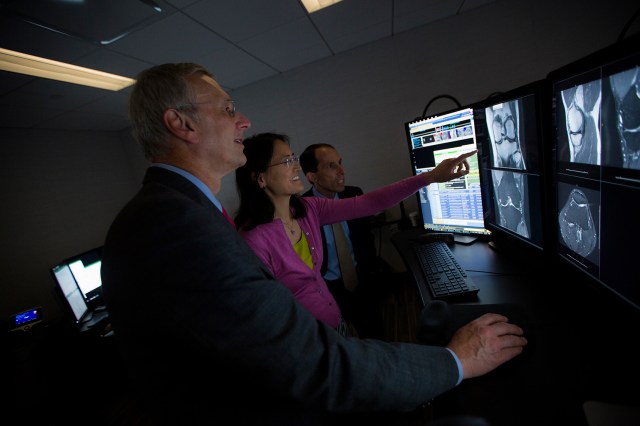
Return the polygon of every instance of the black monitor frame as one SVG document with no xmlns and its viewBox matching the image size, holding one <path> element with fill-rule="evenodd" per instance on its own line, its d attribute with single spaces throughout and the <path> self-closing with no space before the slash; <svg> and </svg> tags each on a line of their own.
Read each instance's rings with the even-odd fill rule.
<svg viewBox="0 0 640 426">
<path fill-rule="evenodd" d="M 80 324 L 91 312 L 87 304 L 83 294 L 74 277 L 69 267 L 65 262 L 61 262 L 50 268 L 51 275 L 56 284 L 55 288 L 55 292 L 64 302 L 67 311 L 69 315 L 73 320 L 76 325 Z"/>
<path fill-rule="evenodd" d="M 453 234 L 456 242 L 470 244 L 478 238 L 491 234 L 484 227 L 481 193 L 477 156 L 471 156 L 468 161 L 471 165 L 471 172 L 466 176 L 449 182 L 431 185 L 418 191 L 416 195 L 420 215 L 424 229 L 428 232 L 448 232 Z M 418 117 L 404 123 L 412 171 L 414 175 L 427 171 L 435 167 L 441 159 L 459 155 L 464 152 L 476 149 L 475 131 L 472 105 L 467 105 L 423 117 Z M 437 204 L 443 214 L 442 218 L 436 217 L 428 205 L 432 203 Z M 451 214 L 444 221 L 445 211 L 451 206 Z M 459 189 L 466 191 L 459 196 L 455 194 Z M 456 213 L 463 217 L 455 218 Z M 431 201 L 429 193 L 433 194 Z M 433 208 L 437 212 L 439 208 Z"/>
<path fill-rule="evenodd" d="M 620 122 L 633 123 L 630 127 L 636 127 L 639 119 L 638 112 L 637 92 L 640 76 L 640 33 L 612 45 L 549 73 L 547 79 L 551 86 L 553 114 L 552 136 L 553 158 L 551 219 L 554 225 L 554 239 L 555 253 L 561 264 L 566 265 L 584 281 L 640 311 L 640 284 L 636 267 L 640 229 L 637 222 L 640 215 L 640 164 L 634 157 L 639 155 L 637 132 L 633 133 L 636 137 L 631 144 L 621 134 Z M 623 108 L 617 93 L 620 75 L 635 74 L 635 86 L 625 86 L 633 95 L 627 100 L 634 103 L 632 108 Z"/>
<path fill-rule="evenodd" d="M 483 199 L 483 208 L 485 220 L 485 228 L 491 232 L 491 246 L 507 253 L 524 253 L 546 256 L 550 243 L 550 227 L 548 215 L 549 194 L 550 152 L 548 140 L 550 109 L 550 88 L 548 82 L 543 79 L 492 96 L 475 104 L 474 111 Z M 490 115 L 501 106 L 513 109 L 508 119 L 516 129 L 512 139 L 498 143 L 487 120 L 495 121 Z M 520 148 L 516 152 L 517 160 L 501 160 L 496 153 L 505 144 L 517 143 Z M 507 177 L 512 183 L 518 197 L 512 197 L 501 185 Z M 501 203 L 501 198 L 496 194 L 500 191 L 509 194 L 503 197 L 509 201 Z M 508 215 L 512 207 L 514 214 Z"/>
<path fill-rule="evenodd" d="M 59 291 L 69 307 L 77 323 L 81 322 L 83 318 L 78 318 L 77 312 L 81 310 L 82 304 L 79 300 L 73 298 L 72 292 L 68 289 L 73 287 L 70 283 L 72 279 L 76 286 L 78 291 L 82 296 L 86 309 L 83 314 L 87 314 L 96 309 L 104 305 L 103 292 L 99 274 L 100 266 L 95 264 L 102 261 L 102 246 L 101 246 L 67 258 L 53 266 L 50 270 Z M 83 283 L 79 282 L 80 277 L 75 276 L 72 270 L 79 264 L 84 265 L 84 268 L 91 268 L 91 278 L 94 283 L 91 287 L 83 286 Z M 63 271 L 70 275 L 66 290 L 55 274 L 60 271 Z"/>
</svg>

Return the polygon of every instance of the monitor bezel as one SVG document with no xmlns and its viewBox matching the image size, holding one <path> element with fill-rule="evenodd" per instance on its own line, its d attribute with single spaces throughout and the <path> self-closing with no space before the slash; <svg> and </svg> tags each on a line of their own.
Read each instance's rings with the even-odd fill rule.
<svg viewBox="0 0 640 426">
<path fill-rule="evenodd" d="M 49 270 L 56 285 L 55 286 L 56 292 L 65 303 L 66 310 L 76 325 L 81 324 L 91 311 L 88 306 L 83 293 L 73 275 L 66 261 L 62 261 L 51 267 Z M 77 300 L 82 302 L 82 312 L 78 315 L 75 310 L 74 307 L 68 297 L 64 288 L 57 275 L 56 271 L 62 268 L 66 268 L 74 281 L 75 288 L 81 297 Z"/>
<path fill-rule="evenodd" d="M 494 94 L 487 98 L 474 104 L 474 120 L 476 120 L 476 130 L 481 182 L 483 189 L 483 210 L 485 214 L 485 228 L 491 232 L 491 245 L 495 248 L 501 247 L 501 251 L 512 253 L 516 250 L 525 250 L 529 253 L 541 256 L 547 254 L 551 243 L 550 228 L 548 213 L 549 197 L 549 179 L 551 155 L 549 148 L 549 117 L 550 87 L 546 79 L 541 79 L 506 91 Z M 491 153 L 486 151 L 481 137 L 484 124 L 480 122 L 485 118 L 485 109 L 500 103 L 522 99 L 528 96 L 534 96 L 533 107 L 535 115 L 536 136 L 538 140 L 535 153 L 538 170 L 530 173 L 521 172 L 525 174 L 538 176 L 539 206 L 539 228 L 537 241 L 531 238 L 526 238 L 514 231 L 488 220 L 489 211 L 494 210 L 493 191 L 485 189 L 493 182 L 487 175 L 493 170 Z M 513 169 L 518 174 L 521 170 Z M 535 184 L 531 182 L 529 186 Z"/>
<path fill-rule="evenodd" d="M 640 312 L 640 290 L 631 283 L 622 283 L 622 278 L 604 280 L 599 259 L 597 267 L 597 276 L 590 265 L 584 266 L 566 256 L 567 249 L 560 242 L 560 227 L 557 218 L 561 210 L 559 199 L 560 183 L 568 185 L 581 174 L 608 185 L 613 174 L 611 170 L 616 170 L 626 179 L 640 181 L 640 171 L 633 169 L 623 169 L 604 164 L 601 160 L 599 165 L 577 163 L 571 170 L 567 170 L 567 162 L 560 160 L 558 141 L 559 127 L 563 122 L 556 121 L 555 109 L 559 101 L 557 94 L 562 88 L 591 82 L 594 75 L 600 80 L 621 71 L 631 63 L 640 64 L 640 32 L 568 64 L 549 73 L 546 78 L 549 83 L 552 109 L 550 117 L 552 121 L 550 140 L 553 158 L 551 162 L 552 168 L 551 177 L 552 187 L 549 219 L 554 223 L 552 241 L 555 257 L 558 263 L 573 276 L 578 276 L 582 279 L 575 281 L 594 289 L 627 307 Z M 640 191 L 640 183 L 628 186 L 636 191 Z M 588 188 L 592 187 L 585 183 L 580 187 Z M 565 174 L 562 178 L 557 175 L 561 172 Z M 602 193 L 600 193 L 599 202 L 602 198 Z M 602 231 L 599 224 L 598 232 Z M 607 253 L 605 257 L 612 258 Z M 598 128 L 601 135 L 602 128 Z M 623 220 L 616 216 L 616 220 Z M 599 240 L 604 237 L 598 235 Z"/>
<path fill-rule="evenodd" d="M 54 269 L 61 265 L 65 265 L 68 267 L 73 263 L 79 260 L 84 261 L 92 260 L 101 262 L 102 258 L 102 250 L 103 246 L 99 246 L 85 251 L 79 254 L 68 257 L 57 264 L 50 268 L 51 273 L 54 277 L 57 280 L 54 274 Z M 104 306 L 104 302 L 103 289 L 101 284 L 97 287 L 85 293 L 76 279 L 76 284 L 80 291 L 88 308 L 88 312 L 100 307 Z"/>
<path fill-rule="evenodd" d="M 453 234 L 456 242 L 464 244 L 469 244 L 475 241 L 476 239 L 490 236 L 490 231 L 485 228 L 469 229 L 470 228 L 462 229 L 457 228 L 453 229 L 427 229 L 424 223 L 424 214 L 421 199 L 420 190 L 415 194 L 419 216 L 421 221 L 421 225 L 426 232 L 447 232 Z M 414 151 L 410 126 L 420 121 L 448 115 L 460 111 L 470 110 L 473 115 L 474 109 L 474 104 L 466 104 L 449 109 L 416 117 L 405 122 L 403 126 L 405 131 L 406 146 L 409 152 L 410 165 L 413 175 L 417 174 L 416 168 L 414 164 Z M 475 126 L 474 128 L 474 143 L 477 148 L 477 140 L 475 140 Z"/>
<path fill-rule="evenodd" d="M 97 262 L 101 262 L 102 258 L 102 246 L 99 246 L 74 256 L 64 259 L 68 266 L 79 260 L 83 261 L 90 260 L 94 260 Z M 103 297 L 102 284 L 92 290 L 83 293 L 85 300 L 90 309 L 104 305 Z M 80 286 L 81 290 L 82 286 Z"/>
</svg>

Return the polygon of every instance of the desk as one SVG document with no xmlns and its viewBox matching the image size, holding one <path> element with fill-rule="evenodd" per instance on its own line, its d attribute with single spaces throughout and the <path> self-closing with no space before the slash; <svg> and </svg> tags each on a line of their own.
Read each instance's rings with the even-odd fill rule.
<svg viewBox="0 0 640 426">
<path fill-rule="evenodd" d="M 640 313 L 588 283 L 568 270 L 563 269 L 552 260 L 544 257 L 514 257 L 491 248 L 486 240 L 479 240 L 468 246 L 457 244 L 449 246 L 461 265 L 465 267 L 480 290 L 476 299 L 455 305 L 483 305 L 499 303 L 515 303 L 521 306 L 533 322 L 531 344 L 521 356 L 507 363 L 485 376 L 468 380 L 433 401 L 433 415 L 435 419 L 453 415 L 471 415 L 485 418 L 491 426 L 588 425 L 583 410 L 583 403 L 593 400 L 640 408 L 640 376 L 635 347 L 640 326 Z M 396 233 L 391 239 L 415 281 L 424 306 L 431 298 L 411 248 L 414 238 L 424 230 L 410 230 Z M 551 276 L 551 268 L 561 268 L 560 276 Z"/>
<path fill-rule="evenodd" d="M 113 338 L 89 332 L 80 333 L 74 324 L 61 320 L 47 322 L 27 332 L 12 332 L 3 336 L 2 344 L 8 349 L 2 352 L 3 377 L 9 397 L 5 399 L 7 410 L 3 410 L 3 415 L 6 419 L 15 418 L 15 424 L 44 425 L 115 425 L 134 424 L 133 391 L 129 384 L 125 367 L 121 360 Z M 130 423 L 125 422 L 126 416 L 132 419 Z"/>
</svg>

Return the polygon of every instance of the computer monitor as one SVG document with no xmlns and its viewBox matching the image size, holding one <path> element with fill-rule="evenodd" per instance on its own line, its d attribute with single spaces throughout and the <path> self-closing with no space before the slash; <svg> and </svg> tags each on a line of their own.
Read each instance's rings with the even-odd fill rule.
<svg viewBox="0 0 640 426">
<path fill-rule="evenodd" d="M 50 269 L 52 273 L 61 295 L 63 296 L 71 313 L 72 314 L 76 324 L 79 324 L 85 317 L 88 313 L 89 309 L 81 290 L 76 281 L 71 270 L 67 264 L 63 262 Z"/>
<path fill-rule="evenodd" d="M 557 252 L 560 259 L 634 307 L 640 309 L 640 281 L 636 264 L 639 260 L 640 227 L 638 223 L 640 216 L 640 35 L 635 35 L 550 73 L 547 77 L 552 85 L 555 153 L 553 180 L 555 194 L 554 217 Z"/>
<path fill-rule="evenodd" d="M 478 236 L 491 234 L 484 226 L 482 198 L 477 155 L 467 158 L 471 169 L 469 175 L 444 183 L 434 183 L 420 190 L 417 194 L 419 208 L 425 230 L 429 231 L 453 233 L 457 242 L 468 243 L 473 242 Z M 431 170 L 444 159 L 458 156 L 463 153 L 476 149 L 476 138 L 473 108 L 467 106 L 428 117 L 418 118 L 405 123 L 405 127 L 413 175 Z"/>
<path fill-rule="evenodd" d="M 546 217 L 547 191 L 545 187 L 545 170 L 548 166 L 546 143 L 550 96 L 547 81 L 541 80 L 490 97 L 474 106 L 474 113 L 483 197 L 484 225 L 491 233 L 491 246 L 512 253 L 522 249 L 541 254 L 548 243 Z"/>
<path fill-rule="evenodd" d="M 100 271 L 101 269 L 102 247 L 98 247 L 68 258 L 54 266 L 51 270 L 57 284 L 76 317 L 79 321 L 78 314 L 84 314 L 85 309 L 90 310 L 103 305 L 102 288 Z M 80 301 L 78 296 L 82 297 L 85 307 Z"/>
</svg>

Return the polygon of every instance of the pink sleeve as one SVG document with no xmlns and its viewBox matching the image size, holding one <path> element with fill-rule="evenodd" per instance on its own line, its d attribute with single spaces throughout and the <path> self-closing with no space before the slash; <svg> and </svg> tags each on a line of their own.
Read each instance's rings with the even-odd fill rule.
<svg viewBox="0 0 640 426">
<path fill-rule="evenodd" d="M 377 214 L 397 204 L 417 192 L 421 188 L 426 186 L 425 177 L 421 175 L 416 175 L 356 197 L 341 199 L 337 199 L 315 198 L 312 203 L 313 208 L 317 209 L 318 218 L 321 225 Z"/>
</svg>

